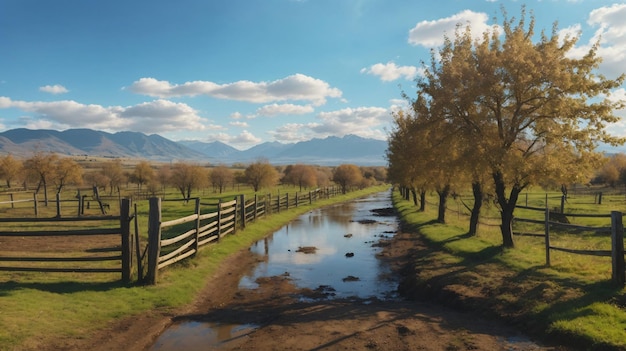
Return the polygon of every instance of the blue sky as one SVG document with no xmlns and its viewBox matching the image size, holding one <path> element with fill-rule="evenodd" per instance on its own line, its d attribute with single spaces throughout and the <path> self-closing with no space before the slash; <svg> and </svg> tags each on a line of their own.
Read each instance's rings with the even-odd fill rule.
<svg viewBox="0 0 626 351">
<path fill-rule="evenodd" d="M 572 55 L 583 52 L 601 35 L 600 55 L 605 59 L 599 71 L 613 79 L 626 69 L 626 2 L 594 0 L 531 0 L 527 1 L 446 0 L 432 1 L 406 0 L 152 0 L 148 1 L 90 0 L 0 0 L 0 131 L 17 128 L 50 129 L 89 128 L 111 132 L 136 131 L 148 134 L 156 133 L 173 140 L 221 141 L 242 150 L 269 140 L 285 143 L 350 134 L 385 140 L 390 128 L 391 111 L 403 107 L 402 90 L 414 96 L 414 80 L 420 73 L 421 61 L 429 61 L 430 49 L 441 44 L 444 34 L 452 36 L 457 23 L 469 24 L 477 34 L 493 24 L 493 16 L 502 17 L 500 9 L 503 5 L 510 16 L 519 16 L 522 4 L 535 15 L 538 29 L 550 33 L 554 21 L 563 32 L 581 32 L 581 38 Z M 609 126 L 612 134 L 626 136 L 626 122 Z M 624 89 L 619 89 L 614 95 L 625 97 Z"/>
</svg>

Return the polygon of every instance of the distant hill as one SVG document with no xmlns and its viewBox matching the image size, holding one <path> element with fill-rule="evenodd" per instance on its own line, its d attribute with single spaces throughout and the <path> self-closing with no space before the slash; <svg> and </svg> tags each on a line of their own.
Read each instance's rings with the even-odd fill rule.
<svg viewBox="0 0 626 351">
<path fill-rule="evenodd" d="M 135 132 L 126 132 L 110 133 L 88 129 L 72 129 L 63 131 L 47 130 L 14 129 L 0 133 L 0 152 L 28 158 L 36 151 L 52 152 L 64 155 L 82 155 L 112 157 L 129 157 L 168 161 L 174 159 L 198 159 L 205 158 L 203 154 L 155 134 L 151 135 Z"/>
<path fill-rule="evenodd" d="M 110 133 L 88 129 L 71 129 L 63 131 L 47 130 L 34 130 L 21 128 L 0 132 L 0 154 L 11 154 L 21 157 L 30 157 L 36 151 L 53 152 L 64 155 L 77 155 L 142 158 L 162 161 L 183 160 L 206 161 L 213 164 L 225 164 L 254 162 L 259 159 L 266 159 L 275 164 L 292 164 L 299 163 L 325 165 L 337 165 L 343 163 L 351 163 L 361 165 L 386 165 L 385 154 L 387 143 L 379 140 L 362 138 L 354 135 L 317 139 L 291 144 L 284 144 L 277 142 L 267 142 L 242 151 L 220 142 L 207 143 L 193 140 L 175 142 L 156 134 L 148 135 L 137 132 L 126 132 Z"/>
<path fill-rule="evenodd" d="M 184 142 L 185 145 L 197 151 L 203 152 L 215 162 L 224 163 L 243 162 L 241 163 L 253 162 L 261 158 L 267 159 L 273 164 L 292 164 L 299 163 L 325 165 L 336 165 L 344 163 L 351 163 L 359 165 L 373 165 L 382 166 L 386 165 L 385 152 L 387 148 L 386 141 L 364 138 L 353 135 L 348 135 L 341 138 L 337 137 L 330 137 L 323 139 L 314 139 L 293 144 L 284 144 L 277 142 L 267 142 L 243 151 L 224 153 L 223 148 L 224 144 L 218 143 Z"/>
</svg>

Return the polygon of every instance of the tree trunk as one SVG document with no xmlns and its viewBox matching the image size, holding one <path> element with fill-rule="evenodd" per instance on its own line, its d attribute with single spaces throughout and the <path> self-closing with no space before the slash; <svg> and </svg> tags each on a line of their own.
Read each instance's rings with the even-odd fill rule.
<svg viewBox="0 0 626 351">
<path fill-rule="evenodd" d="M 416 206 L 418 205 L 417 196 L 417 192 L 415 188 L 411 188 L 410 191 L 411 192 L 414 205 Z"/>
<path fill-rule="evenodd" d="M 501 231 L 503 242 L 503 246 L 505 247 L 514 248 L 512 224 L 514 211 L 518 197 L 523 188 L 518 185 L 513 186 L 508 199 L 506 198 L 504 178 L 502 173 L 498 171 L 493 173 L 494 182 L 498 204 L 500 205 L 501 211 Z"/>
<path fill-rule="evenodd" d="M 445 185 L 442 190 L 438 190 L 437 192 L 439 196 L 438 216 L 437 221 L 437 222 L 441 223 L 445 223 L 445 219 L 446 205 L 448 194 L 449 196 L 450 187 L 449 185 Z"/>
<path fill-rule="evenodd" d="M 478 182 L 472 182 L 472 189 L 474 198 L 474 202 L 473 206 L 471 210 L 470 223 L 468 235 L 472 236 L 476 236 L 479 224 L 480 213 L 482 205 L 483 199 L 482 185 Z"/>
<path fill-rule="evenodd" d="M 47 183 L 45 179 L 43 179 L 42 182 L 44 194 L 44 201 L 46 208 L 48 205 L 48 200 L 47 187 Z"/>
<path fill-rule="evenodd" d="M 425 211 L 426 199 L 426 192 L 425 190 L 421 190 L 420 193 L 420 206 L 419 210 L 420 212 L 424 212 Z"/>
</svg>

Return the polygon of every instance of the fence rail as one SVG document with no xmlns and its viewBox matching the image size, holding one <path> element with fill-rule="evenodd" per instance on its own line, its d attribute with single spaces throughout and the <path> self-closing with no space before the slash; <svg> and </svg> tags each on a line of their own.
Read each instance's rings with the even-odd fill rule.
<svg viewBox="0 0 626 351">
<path fill-rule="evenodd" d="M 149 199 L 150 208 L 149 212 L 147 258 L 148 267 L 144 281 L 148 284 L 156 284 L 158 280 L 158 272 L 169 265 L 195 255 L 202 246 L 215 242 L 228 235 L 234 235 L 239 228 L 244 229 L 246 224 L 266 215 L 299 206 L 305 203 L 311 204 L 318 199 L 331 197 L 341 193 L 335 188 L 326 188 L 293 195 L 286 193 L 272 198 L 271 194 L 263 195 L 255 195 L 251 200 L 246 200 L 244 195 L 239 195 L 229 201 L 220 201 L 216 204 L 201 203 L 199 198 L 185 200 L 195 202 L 194 213 L 183 217 L 162 222 L 162 212 L 163 200 L 157 196 Z"/>
<path fill-rule="evenodd" d="M 274 197 L 270 194 L 255 196 L 247 200 L 244 195 L 238 195 L 231 200 L 214 203 L 201 203 L 199 198 L 182 200 L 196 202 L 192 214 L 162 222 L 162 201 L 172 201 L 154 197 L 149 199 L 148 228 L 148 243 L 141 247 L 137 219 L 137 207 L 135 203 L 134 215 L 130 213 L 131 199 L 120 199 L 120 216 L 105 215 L 104 210 L 105 204 L 94 189 L 94 196 L 103 214 L 91 216 L 83 215 L 85 204 L 85 196 L 78 195 L 75 200 L 62 200 L 56 196 L 56 217 L 40 218 L 37 208 L 38 201 L 35 193 L 32 200 L 13 200 L 11 204 L 19 202 L 34 202 L 35 218 L 0 218 L 0 223 L 7 223 L 0 230 L 0 236 L 12 240 L 24 238 L 49 237 L 67 238 L 67 243 L 96 236 L 111 237 L 112 241 L 106 240 L 107 246 L 87 249 L 80 247 L 84 242 L 76 243 L 70 252 L 37 251 L 35 246 L 27 252 L 14 255 L 0 249 L 0 271 L 103 273 L 120 273 L 124 283 L 131 280 L 134 257 L 137 262 L 137 281 L 156 285 L 159 270 L 195 255 L 202 246 L 218 242 L 227 235 L 235 235 L 237 230 L 245 228 L 246 224 L 271 214 L 341 194 L 340 188 L 330 187 L 292 194 L 286 193 Z M 61 203 L 74 203 L 75 216 L 61 216 Z M 25 227 L 24 223 L 32 223 L 47 229 L 6 230 L 14 223 L 14 227 Z M 56 224 L 65 223 L 63 229 L 55 228 Z M 134 235 L 131 235 L 131 223 L 134 219 Z M 45 213 L 54 215 L 54 209 Z M 94 229 L 94 223 L 99 221 L 98 227 Z"/>
<path fill-rule="evenodd" d="M 19 251 L 21 256 L 0 255 L 0 271 L 33 272 L 65 272 L 88 273 L 120 273 L 122 280 L 126 282 L 130 281 L 132 264 L 132 241 L 130 235 L 130 222 L 137 219 L 130 215 L 130 200 L 122 200 L 120 207 L 121 211 L 119 216 L 34 218 L 0 218 L 1 223 L 23 223 L 28 222 L 40 224 L 45 223 L 49 224 L 71 222 L 84 226 L 83 224 L 94 221 L 116 223 L 116 227 L 103 226 L 99 228 L 79 229 L 66 229 L 61 230 L 45 229 L 10 231 L 0 231 L 0 237 L 7 237 L 11 240 L 21 240 L 40 237 L 66 237 L 69 242 L 74 241 L 80 237 L 91 236 L 119 236 L 119 246 L 115 248 L 107 247 L 92 248 L 88 250 L 109 253 L 115 251 L 120 253 L 115 255 L 99 255 L 75 256 L 76 252 L 45 256 L 43 250 L 38 250 L 38 246 L 26 252 Z M 97 267 L 89 266 L 75 266 L 76 263 L 94 262 L 101 263 L 111 261 L 119 261 L 118 267 L 103 264 Z M 33 266 L 25 263 L 52 263 L 63 266 L 43 265 Z M 16 262 L 24 264 L 4 264 L 9 262 Z M 62 264 L 73 264 L 71 266 Z"/>
<path fill-rule="evenodd" d="M 556 211 L 551 211 L 547 205 L 543 208 L 524 206 L 517 206 L 515 207 L 533 211 L 538 211 L 543 212 L 544 216 L 543 220 L 524 218 L 514 218 L 516 222 L 536 224 L 543 225 L 543 233 L 518 233 L 524 235 L 543 236 L 546 255 L 546 265 L 551 266 L 551 258 L 550 251 L 558 251 L 573 254 L 593 256 L 604 256 L 612 258 L 612 281 L 618 285 L 624 286 L 626 279 L 626 267 L 624 255 L 624 228 L 622 222 L 623 212 L 613 211 L 609 214 L 586 214 L 564 213 Z M 611 250 L 596 250 L 578 249 L 556 246 L 551 243 L 551 228 L 562 228 L 570 232 L 592 232 L 598 235 L 606 235 L 611 237 Z M 595 227 L 578 225 L 551 220 L 554 216 L 564 219 L 568 217 L 591 218 L 611 218 L 611 225 L 607 227 Z"/>
</svg>

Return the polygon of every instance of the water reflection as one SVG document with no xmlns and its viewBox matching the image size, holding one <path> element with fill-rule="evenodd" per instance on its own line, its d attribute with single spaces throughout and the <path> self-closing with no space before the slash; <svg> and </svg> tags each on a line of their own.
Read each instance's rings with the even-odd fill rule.
<svg viewBox="0 0 626 351">
<path fill-rule="evenodd" d="M 397 282 L 392 280 L 390 269 L 375 257 L 381 248 L 372 245 L 385 238 L 394 234 L 397 228 L 396 217 L 383 217 L 375 215 L 371 210 L 391 207 L 391 201 L 389 192 L 385 192 L 349 203 L 340 204 L 312 211 L 301 216 L 265 239 L 257 242 L 249 249 L 265 259 L 240 281 L 240 288 L 255 288 L 257 278 L 288 274 L 297 286 L 330 293 L 337 297 L 359 297 L 364 298 L 375 297 L 380 299 L 393 298 Z M 188 321 L 171 326 L 162 334 L 150 349 L 154 351 L 175 350 L 205 350 L 215 348 L 224 343 L 242 337 L 254 331 L 258 326 L 251 324 L 232 324 L 228 323 Z M 316 247 L 314 253 L 297 252 L 300 247 Z"/>
<path fill-rule="evenodd" d="M 264 257 L 264 261 L 259 264 L 251 275 L 244 277 L 239 286 L 243 288 L 256 288 L 255 280 L 260 277 L 273 276 L 287 273 L 297 286 L 314 289 L 322 285 L 334 288 L 337 297 L 373 297 L 386 298 L 395 291 L 396 282 L 389 280 L 389 268 L 383 265 L 375 258 L 380 248 L 372 245 L 396 230 L 397 226 L 395 218 L 376 216 L 371 210 L 391 207 L 389 194 L 385 192 L 375 196 L 348 203 L 339 204 L 321 209 L 313 210 L 287 225 L 264 240 L 258 242 L 251 247 L 251 251 Z M 299 248 L 316 248 L 314 253 L 297 252 Z M 359 279 L 345 279 L 351 277 Z"/>
<path fill-rule="evenodd" d="M 202 351 L 214 348 L 221 344 L 244 336 L 255 330 L 258 326 L 251 324 L 237 324 L 217 323 L 189 321 L 171 326 L 166 332 L 161 335 L 150 350 L 171 350 Z"/>
</svg>

